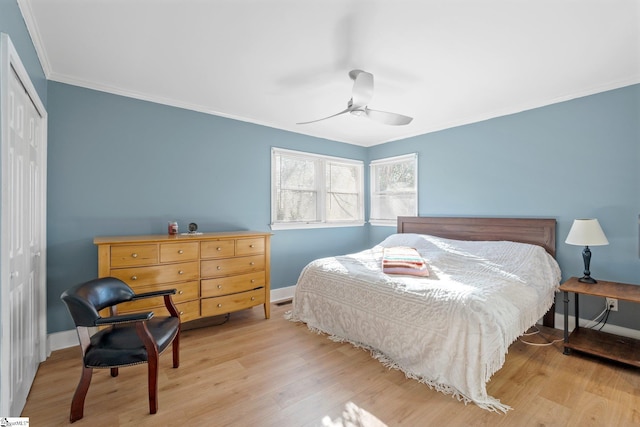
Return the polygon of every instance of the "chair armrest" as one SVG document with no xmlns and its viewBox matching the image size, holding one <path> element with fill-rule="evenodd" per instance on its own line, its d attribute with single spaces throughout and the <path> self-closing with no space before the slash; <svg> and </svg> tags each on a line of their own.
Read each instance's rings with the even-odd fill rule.
<svg viewBox="0 0 640 427">
<path fill-rule="evenodd" d="M 177 291 L 176 289 L 165 290 L 155 291 L 137 294 L 132 297 L 132 301 L 140 299 L 147 298 L 162 296 L 163 297 L 165 306 L 169 312 L 172 317 L 179 317 L 179 313 L 172 299 L 172 295 L 176 295 Z"/>
<path fill-rule="evenodd" d="M 155 297 L 159 296 L 172 295 L 176 294 L 177 290 L 175 289 L 171 289 L 167 290 L 164 290 L 154 291 L 136 294 L 132 297 L 132 301 L 133 300 L 148 298 Z"/>
<path fill-rule="evenodd" d="M 140 313 L 133 313 L 100 318 L 95 321 L 95 326 L 100 326 L 118 324 L 123 323 L 138 322 L 150 320 L 154 316 L 153 312 L 144 312 Z"/>
</svg>

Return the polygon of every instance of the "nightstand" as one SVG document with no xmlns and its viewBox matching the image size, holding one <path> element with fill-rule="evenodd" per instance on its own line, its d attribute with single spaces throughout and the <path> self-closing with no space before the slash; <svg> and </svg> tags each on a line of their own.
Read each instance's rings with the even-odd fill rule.
<svg viewBox="0 0 640 427">
<path fill-rule="evenodd" d="M 640 285 L 634 285 L 614 282 L 600 281 L 596 284 L 580 283 L 576 277 L 572 277 L 562 284 L 559 289 L 564 292 L 564 354 L 570 354 L 571 349 L 635 366 L 640 368 L 640 340 L 586 328 L 580 328 L 578 324 L 579 314 L 579 294 L 613 298 L 636 303 L 640 303 Z M 573 292 L 575 296 L 575 313 L 576 325 L 573 331 L 569 334 L 568 325 L 569 292 Z"/>
</svg>

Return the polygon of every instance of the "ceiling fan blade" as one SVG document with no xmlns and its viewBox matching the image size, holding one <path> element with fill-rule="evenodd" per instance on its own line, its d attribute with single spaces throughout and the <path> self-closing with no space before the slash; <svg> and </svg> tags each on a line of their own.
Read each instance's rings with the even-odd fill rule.
<svg viewBox="0 0 640 427">
<path fill-rule="evenodd" d="M 351 105 L 353 109 L 360 109 L 365 107 L 370 101 L 373 95 L 374 87 L 373 75 L 370 73 L 358 69 L 350 71 L 349 75 L 354 81 L 352 93 L 352 100 Z"/>
<path fill-rule="evenodd" d="M 380 123 L 388 125 L 406 125 L 410 123 L 414 118 L 406 116 L 400 114 L 382 111 L 374 110 L 365 107 L 365 112 L 369 118 Z"/>
<path fill-rule="evenodd" d="M 320 119 L 304 122 L 300 122 L 295 124 L 301 125 L 302 124 L 308 124 L 318 122 L 324 120 L 343 114 L 351 111 L 351 108 L 348 108 L 338 113 Z"/>
</svg>

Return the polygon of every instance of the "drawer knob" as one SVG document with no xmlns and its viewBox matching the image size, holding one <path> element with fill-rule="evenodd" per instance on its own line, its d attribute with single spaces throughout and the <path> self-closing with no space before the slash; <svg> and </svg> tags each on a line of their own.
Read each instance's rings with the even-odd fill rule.
<svg viewBox="0 0 640 427">
<path fill-rule="evenodd" d="M 217 247 L 217 251 L 221 251 L 223 249 L 221 247 Z"/>
<path fill-rule="evenodd" d="M 251 283 L 255 283 L 255 279 L 251 279 Z"/>
<path fill-rule="evenodd" d="M 219 289 L 222 289 L 222 285 L 217 285 L 218 290 Z"/>
<path fill-rule="evenodd" d="M 251 301 L 254 301 L 255 299 L 256 298 L 252 296 L 251 299 Z"/>
<path fill-rule="evenodd" d="M 180 275 L 184 274 L 183 270 L 179 270 L 178 274 Z"/>
<path fill-rule="evenodd" d="M 138 256 L 138 254 L 136 253 L 132 253 L 132 255 L 130 255 L 134 258 L 137 258 Z"/>
<path fill-rule="evenodd" d="M 254 248 L 256 246 L 254 244 L 250 244 L 249 246 L 250 248 Z"/>
<path fill-rule="evenodd" d="M 135 275 L 131 277 L 131 280 L 137 280 L 137 275 L 136 277 Z"/>
<path fill-rule="evenodd" d="M 184 314 L 184 311 L 180 311 L 179 314 L 182 315 Z"/>
<path fill-rule="evenodd" d="M 178 254 L 183 254 L 184 252 L 181 248 L 178 252 Z"/>
<path fill-rule="evenodd" d="M 250 264 L 252 267 L 255 263 L 254 262 L 250 262 Z"/>
<path fill-rule="evenodd" d="M 178 294 L 181 295 L 184 293 L 181 289 L 179 292 L 178 290 Z"/>
<path fill-rule="evenodd" d="M 221 270 L 223 268 L 221 266 L 217 266 L 217 270 Z"/>
<path fill-rule="evenodd" d="M 220 308 L 222 307 L 222 304 L 218 303 L 220 304 L 217 304 L 217 307 Z"/>
</svg>

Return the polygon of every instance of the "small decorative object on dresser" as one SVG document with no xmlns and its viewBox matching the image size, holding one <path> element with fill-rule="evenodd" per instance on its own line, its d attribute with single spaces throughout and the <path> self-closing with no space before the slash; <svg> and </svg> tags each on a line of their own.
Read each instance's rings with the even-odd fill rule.
<svg viewBox="0 0 640 427">
<path fill-rule="evenodd" d="M 182 322 L 228 313 L 264 304 L 265 319 L 270 317 L 270 233 L 250 231 L 193 234 L 96 237 L 93 242 L 98 246 L 98 277 L 115 277 L 121 279 L 138 293 L 169 289 L 178 289 L 174 299 Z M 157 315 L 165 315 L 162 298 L 148 299 L 119 305 L 119 313 L 153 310 Z"/>
</svg>

